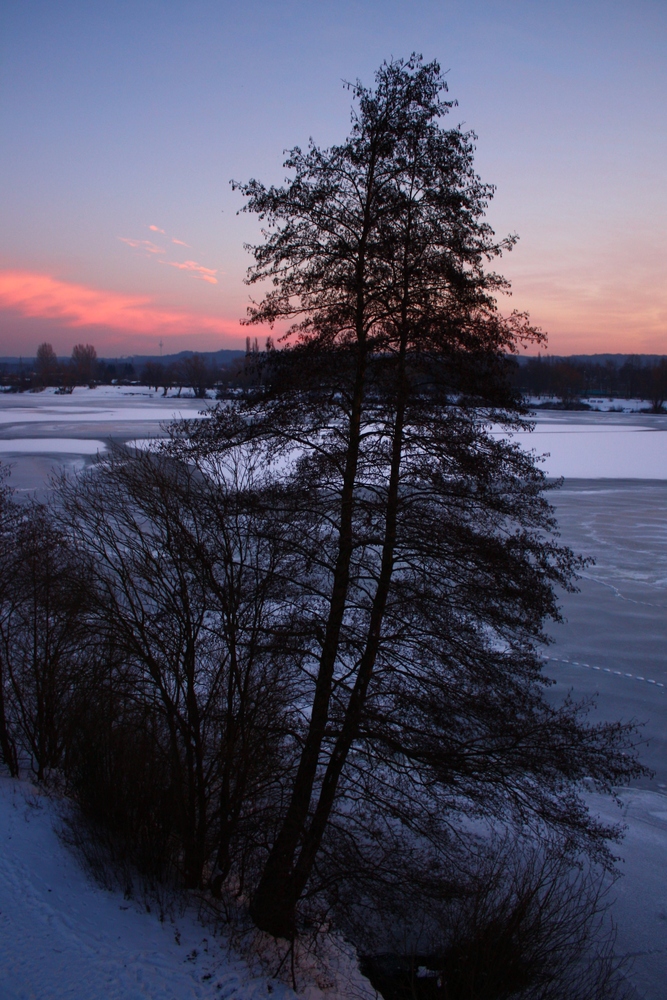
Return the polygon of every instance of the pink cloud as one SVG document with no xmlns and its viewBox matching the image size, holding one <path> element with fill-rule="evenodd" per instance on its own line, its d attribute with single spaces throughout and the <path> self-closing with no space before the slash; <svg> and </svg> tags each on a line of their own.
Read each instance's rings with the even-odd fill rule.
<svg viewBox="0 0 667 1000">
<path fill-rule="evenodd" d="M 190 248 L 192 246 L 176 238 L 172 238 L 171 241 L 174 244 L 185 247 Z"/>
<path fill-rule="evenodd" d="M 170 266 L 195 273 L 200 279 L 213 284 L 218 284 L 217 278 L 214 277 L 218 269 L 207 268 L 195 261 L 189 260 L 184 262 L 169 262 L 161 261 L 161 263 L 168 263 Z"/>
<path fill-rule="evenodd" d="M 53 320 L 68 328 L 99 326 L 114 329 L 120 333 L 173 335 L 194 333 L 238 336 L 241 332 L 238 323 L 213 316 L 161 308 L 146 296 L 136 296 L 98 289 L 59 280 L 49 275 L 23 271 L 0 271 L 0 309 L 12 310 L 22 316 Z"/>
<path fill-rule="evenodd" d="M 159 247 L 150 241 L 148 240 L 139 240 L 121 237 L 118 237 L 118 239 L 133 248 L 142 249 L 151 254 L 162 254 L 167 251 L 163 248 Z"/>
<path fill-rule="evenodd" d="M 160 233 L 164 235 L 166 231 L 154 225 L 151 225 L 148 227 L 151 231 Z"/>
</svg>

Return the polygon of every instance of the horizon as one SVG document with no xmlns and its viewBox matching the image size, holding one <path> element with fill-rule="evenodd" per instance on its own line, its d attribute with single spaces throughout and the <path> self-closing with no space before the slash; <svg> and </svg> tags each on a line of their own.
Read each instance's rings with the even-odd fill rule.
<svg viewBox="0 0 667 1000">
<path fill-rule="evenodd" d="M 514 358 L 519 364 L 534 360 L 549 361 L 570 361 L 596 363 L 601 364 L 605 360 L 616 360 L 619 365 L 625 360 L 636 359 L 642 363 L 660 362 L 667 359 L 667 354 L 649 353 L 612 352 L 560 354 L 538 351 L 537 353 L 507 354 L 506 358 Z M 210 351 L 188 348 L 166 354 L 156 353 L 143 353 L 112 355 L 102 354 L 95 359 L 99 362 L 168 362 L 186 355 L 198 354 L 204 357 L 211 357 L 222 354 L 238 356 L 248 353 L 246 348 L 234 348 L 222 347 Z M 22 366 L 37 361 L 36 355 L 0 355 L 0 365 Z M 56 360 L 60 363 L 68 363 L 71 359 L 71 354 L 56 354 Z"/>
<path fill-rule="evenodd" d="M 667 266 L 660 241 L 667 219 L 665 184 L 667 8 L 653 0 L 599 0 L 588 5 L 520 0 L 509 9 L 499 0 L 418 0 L 407 9 L 396 0 L 310 4 L 297 0 L 277 9 L 264 0 L 251 0 L 243 10 L 202 0 L 183 7 L 172 2 L 95 9 L 76 0 L 57 5 L 29 0 L 0 12 L 2 45 L 0 113 L 5 149 L 0 171 L 7 198 L 0 214 L 0 354 L 30 357 L 45 340 L 62 356 L 81 340 L 95 344 L 100 356 L 157 355 L 160 340 L 166 352 L 242 349 L 247 331 L 241 324 L 250 295 L 242 280 L 250 258 L 243 245 L 261 241 L 258 220 L 238 213 L 243 201 L 228 185 L 231 178 L 281 183 L 284 150 L 312 139 L 323 147 L 343 140 L 348 131 L 351 96 L 341 82 L 359 78 L 368 86 L 382 60 L 422 52 L 426 60 L 438 59 L 449 80 L 449 97 L 459 102 L 442 124 L 477 132 L 476 170 L 497 188 L 486 217 L 500 237 L 516 230 L 521 240 L 497 267 L 512 282 L 513 296 L 499 300 L 501 311 L 521 310 L 549 334 L 548 354 L 562 357 L 586 353 L 667 354 Z"/>
</svg>

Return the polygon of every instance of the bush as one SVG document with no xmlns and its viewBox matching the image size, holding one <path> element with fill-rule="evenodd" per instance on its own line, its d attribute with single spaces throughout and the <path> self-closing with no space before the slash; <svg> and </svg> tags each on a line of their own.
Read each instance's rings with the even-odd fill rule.
<svg viewBox="0 0 667 1000">
<path fill-rule="evenodd" d="M 625 962 L 614 955 L 615 930 L 608 913 L 608 881 L 603 873 L 586 866 L 573 867 L 572 859 L 553 846 L 546 852 L 524 847 L 500 854 L 490 867 L 484 866 L 469 893 L 443 906 L 428 931 L 416 937 L 423 949 L 405 954 L 388 953 L 365 957 L 362 969 L 386 1000 L 579 1000 L 620 1000 L 634 995 L 625 981 Z"/>
</svg>

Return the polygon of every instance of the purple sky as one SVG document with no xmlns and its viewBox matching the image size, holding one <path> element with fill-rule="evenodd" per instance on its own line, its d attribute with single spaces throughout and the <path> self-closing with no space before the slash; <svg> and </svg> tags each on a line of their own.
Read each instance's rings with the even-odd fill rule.
<svg viewBox="0 0 667 1000">
<path fill-rule="evenodd" d="M 550 0 L 411 0 L 357 0 L 231 3 L 224 0 L 119 0 L 106 4 L 23 0 L 2 5 L 0 16 L 0 355 L 31 355 L 44 339 L 65 355 L 77 341 L 94 342 L 100 355 L 157 353 L 160 339 L 166 351 L 241 346 L 246 332 L 238 325 L 249 297 L 242 280 L 248 261 L 242 242 L 258 240 L 256 220 L 235 214 L 242 202 L 229 188 L 229 178 L 281 181 L 282 149 L 314 139 L 322 146 L 342 139 L 348 131 L 350 97 L 340 80 L 360 78 L 369 84 L 381 60 L 418 51 L 440 61 L 459 106 L 449 119 L 477 131 L 477 168 L 498 190 L 488 216 L 498 233 L 519 232 L 521 242 L 502 264 L 515 292 L 502 308 L 529 309 L 533 321 L 548 331 L 550 353 L 617 351 L 667 353 L 667 259 L 664 249 L 667 220 L 667 4 L 662 0 L 554 2 Z"/>
</svg>

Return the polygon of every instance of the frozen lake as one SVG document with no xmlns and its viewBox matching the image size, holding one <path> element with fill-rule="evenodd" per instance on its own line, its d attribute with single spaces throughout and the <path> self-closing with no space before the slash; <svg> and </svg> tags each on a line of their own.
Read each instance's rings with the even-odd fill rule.
<svg viewBox="0 0 667 1000">
<path fill-rule="evenodd" d="M 21 490 L 41 488 L 52 465 L 81 466 L 111 441 L 119 442 L 161 436 L 165 423 L 177 417 L 196 417 L 212 403 L 170 391 L 169 397 L 143 386 L 101 386 L 92 390 L 79 386 L 69 395 L 59 395 L 52 389 L 37 393 L 0 393 L 0 460 L 13 463 L 13 484 Z M 544 467 L 550 476 L 580 479 L 667 480 L 667 415 L 658 416 L 640 413 L 541 411 L 536 419 L 534 432 L 517 434 L 515 439 L 523 446 L 545 456 Z"/>
<path fill-rule="evenodd" d="M 596 703 L 592 718 L 633 720 L 641 724 L 646 743 L 640 756 L 656 775 L 636 782 L 635 787 L 622 793 L 623 813 L 606 801 L 600 808 L 606 817 L 628 823 L 627 836 L 620 847 L 622 879 L 616 888 L 619 950 L 635 955 L 635 980 L 651 1000 L 663 998 L 667 955 L 667 479 L 567 479 L 555 498 L 562 538 L 577 551 L 594 557 L 596 564 L 585 570 L 578 594 L 565 595 L 562 603 L 565 622 L 550 628 L 555 641 L 547 650 L 546 672 L 557 682 L 549 696 L 560 699 L 570 690 L 576 699 L 593 698 Z M 628 467 L 619 460 L 620 470 L 627 475 Z"/>
<path fill-rule="evenodd" d="M 111 442 L 121 443 L 139 437 L 145 438 L 162 436 L 164 424 L 178 417 L 197 417 L 210 402 L 172 393 L 167 397 L 146 387 L 136 386 L 123 387 L 101 386 L 92 390 L 79 386 L 69 395 L 59 395 L 52 389 L 37 393 L 0 393 L 0 460 L 12 466 L 12 484 L 20 493 L 43 489 L 54 466 L 73 470 L 82 468 Z"/>
<path fill-rule="evenodd" d="M 664 997 L 664 970 L 667 966 L 667 417 L 638 413 L 550 412 L 539 413 L 534 434 L 517 436 L 523 446 L 546 454 L 545 467 L 550 476 L 566 478 L 563 487 L 553 494 L 563 541 L 580 553 L 594 557 L 596 563 L 585 571 L 578 594 L 563 596 L 564 623 L 551 627 L 554 643 L 545 650 L 545 672 L 557 681 L 549 696 L 559 700 L 570 690 L 576 698 L 596 698 L 593 717 L 641 722 L 646 743 L 641 756 L 656 774 L 622 793 L 624 814 L 607 802 L 599 804 L 605 815 L 628 822 L 628 835 L 621 848 L 625 875 L 618 890 L 619 948 L 636 956 L 634 978 L 651 1000 Z M 112 440 L 119 442 L 161 435 L 163 423 L 177 416 L 195 417 L 206 403 L 192 398 L 165 397 L 144 387 L 77 389 L 70 396 L 49 393 L 0 396 L 0 460 L 13 464 L 12 485 L 23 493 L 43 489 L 53 464 L 80 469 Z"/>
</svg>

